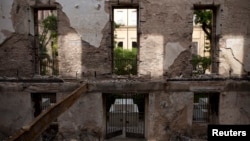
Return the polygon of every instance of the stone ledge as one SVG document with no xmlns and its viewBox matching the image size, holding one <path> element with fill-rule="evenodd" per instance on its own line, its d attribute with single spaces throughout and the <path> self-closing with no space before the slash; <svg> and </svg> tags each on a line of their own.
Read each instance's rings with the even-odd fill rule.
<svg viewBox="0 0 250 141">
<path fill-rule="evenodd" d="M 37 78 L 39 77 L 33 78 L 25 78 L 9 77 L 0 77 L 0 82 L 16 82 L 31 83 L 52 83 L 50 82 L 59 83 L 63 83 L 64 81 L 63 79 L 55 77 L 41 77 Z"/>
</svg>

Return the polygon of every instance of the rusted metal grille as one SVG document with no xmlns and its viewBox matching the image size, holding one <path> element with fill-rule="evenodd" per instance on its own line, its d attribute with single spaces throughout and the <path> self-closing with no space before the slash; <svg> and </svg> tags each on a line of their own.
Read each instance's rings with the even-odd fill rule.
<svg viewBox="0 0 250 141">
<path fill-rule="evenodd" d="M 145 125 L 145 94 L 125 93 L 127 94 L 106 94 L 106 138 L 109 138 L 117 136 L 132 137 L 144 137 Z"/>
</svg>

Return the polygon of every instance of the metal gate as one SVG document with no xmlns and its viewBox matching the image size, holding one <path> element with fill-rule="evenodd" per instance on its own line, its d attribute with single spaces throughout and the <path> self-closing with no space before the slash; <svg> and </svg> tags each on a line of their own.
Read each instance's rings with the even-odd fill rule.
<svg viewBox="0 0 250 141">
<path fill-rule="evenodd" d="M 145 127 L 145 94 L 129 93 L 125 93 L 121 94 L 106 94 L 106 138 L 109 138 L 117 136 L 130 137 L 144 137 Z"/>
</svg>

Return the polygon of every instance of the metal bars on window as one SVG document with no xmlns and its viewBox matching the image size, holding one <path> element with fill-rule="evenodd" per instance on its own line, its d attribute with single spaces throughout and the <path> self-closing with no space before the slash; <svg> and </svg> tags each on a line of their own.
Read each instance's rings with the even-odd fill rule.
<svg viewBox="0 0 250 141">
<path fill-rule="evenodd" d="M 130 137 L 144 137 L 145 123 L 145 94 L 125 93 L 121 93 L 123 94 L 106 94 L 106 138 L 109 138 L 117 136 Z"/>
<path fill-rule="evenodd" d="M 209 120 L 209 106 L 210 108 L 209 101 L 209 94 L 207 93 L 195 93 L 194 96 L 193 114 L 193 121 L 196 122 L 208 122 Z"/>
<path fill-rule="evenodd" d="M 34 112 L 34 117 L 38 116 L 40 114 L 52 106 L 56 103 L 56 93 L 32 93 L 31 96 L 33 104 Z"/>
</svg>

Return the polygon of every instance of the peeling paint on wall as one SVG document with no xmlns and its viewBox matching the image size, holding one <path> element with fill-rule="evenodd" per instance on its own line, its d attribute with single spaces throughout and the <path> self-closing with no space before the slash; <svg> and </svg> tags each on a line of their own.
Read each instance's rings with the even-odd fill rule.
<svg viewBox="0 0 250 141">
<path fill-rule="evenodd" d="M 232 73 L 229 75 L 240 75 L 244 70 L 243 71 L 244 61 L 244 41 L 243 37 L 230 37 L 225 40 L 225 44 L 224 47 L 221 48 L 221 50 L 220 57 L 221 55 L 220 62 L 220 74 L 227 74 Z"/>
<path fill-rule="evenodd" d="M 67 1 L 63 0 L 56 0 L 62 5 L 63 9 L 62 8 L 63 12 L 65 12 L 70 21 L 70 25 L 74 28 L 81 37 L 81 39 L 96 47 L 99 47 L 103 36 L 102 31 L 109 19 L 107 14 L 104 9 L 104 1 L 102 0 L 92 0 L 90 1 L 74 0 Z"/>
<path fill-rule="evenodd" d="M 166 44 L 165 49 L 165 57 L 164 59 L 166 60 L 164 66 L 164 70 L 168 70 L 168 68 L 172 65 L 174 61 L 178 56 L 179 54 L 185 50 L 185 48 L 184 48 L 179 44 L 181 43 L 176 42 L 178 43 L 172 42 L 170 42 Z"/>
<path fill-rule="evenodd" d="M 13 32 L 14 32 L 14 30 L 11 18 L 11 12 L 13 1 L 14 0 L 9 0 L 7 1 L 1 1 L 0 6 L 0 44 L 3 43 L 6 38 L 8 38 L 8 35 L 4 34 L 6 31 Z"/>
</svg>

